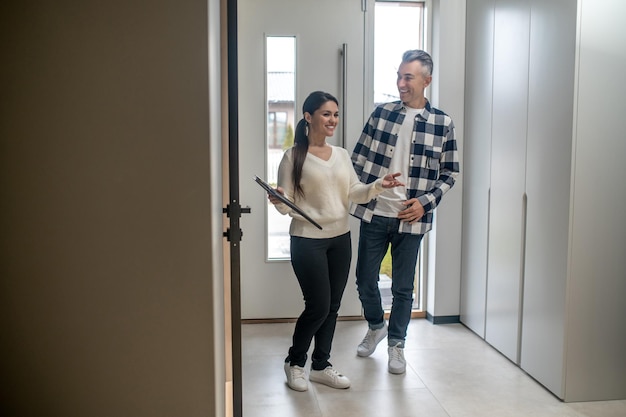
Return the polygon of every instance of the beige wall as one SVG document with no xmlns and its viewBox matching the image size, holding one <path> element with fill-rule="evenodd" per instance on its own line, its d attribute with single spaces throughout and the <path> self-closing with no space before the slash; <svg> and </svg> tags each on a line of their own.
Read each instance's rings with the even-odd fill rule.
<svg viewBox="0 0 626 417">
<path fill-rule="evenodd" d="M 209 143 L 207 4 L 206 0 L 145 2 L 137 1 L 63 1 L 5 2 L 0 7 L 2 53 L 0 103 L 0 241 L 2 258 L 0 276 L 0 414 L 4 416 L 151 416 L 212 416 L 219 400 L 215 398 L 215 339 L 212 272 L 212 238 Z"/>
</svg>

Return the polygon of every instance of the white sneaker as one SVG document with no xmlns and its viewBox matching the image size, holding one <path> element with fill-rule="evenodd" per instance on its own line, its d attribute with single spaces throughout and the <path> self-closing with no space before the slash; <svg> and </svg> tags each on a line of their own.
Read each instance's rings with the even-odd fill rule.
<svg viewBox="0 0 626 417">
<path fill-rule="evenodd" d="M 335 370 L 332 366 L 328 366 L 323 370 L 310 370 L 309 380 L 323 384 L 334 388 L 341 389 L 345 389 L 350 387 L 350 380 L 346 377 Z"/>
<path fill-rule="evenodd" d="M 382 328 L 374 330 L 368 329 L 366 335 L 362 341 L 357 348 L 357 355 L 361 357 L 365 357 L 369 356 L 374 352 L 376 348 L 378 343 L 387 336 L 388 328 L 385 321 Z"/>
<path fill-rule="evenodd" d="M 300 391 L 300 392 L 308 390 L 308 385 L 306 380 L 306 376 L 304 368 L 296 365 L 290 366 L 289 362 L 285 362 L 284 367 L 285 372 L 287 379 L 287 383 L 290 388 L 296 391 Z"/>
<path fill-rule="evenodd" d="M 404 357 L 403 349 L 400 345 L 400 342 L 394 346 L 389 346 L 388 349 L 389 360 L 388 361 L 388 371 L 393 374 L 401 374 L 405 373 L 406 369 L 406 361 Z"/>
</svg>

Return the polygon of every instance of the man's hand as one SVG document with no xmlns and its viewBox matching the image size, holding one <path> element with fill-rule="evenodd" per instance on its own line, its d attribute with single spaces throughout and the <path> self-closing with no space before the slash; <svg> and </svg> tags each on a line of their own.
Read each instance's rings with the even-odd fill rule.
<svg viewBox="0 0 626 417">
<path fill-rule="evenodd" d="M 401 220 L 412 224 L 420 220 L 425 213 L 424 209 L 420 202 L 415 198 L 402 202 L 407 208 L 403 210 L 398 214 L 398 218 Z"/>
</svg>

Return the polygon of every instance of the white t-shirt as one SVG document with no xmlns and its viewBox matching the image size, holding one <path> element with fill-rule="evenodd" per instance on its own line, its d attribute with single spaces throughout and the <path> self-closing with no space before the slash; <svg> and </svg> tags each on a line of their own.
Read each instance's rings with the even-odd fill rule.
<svg viewBox="0 0 626 417">
<path fill-rule="evenodd" d="M 401 172 L 401 175 L 398 180 L 406 184 L 408 179 L 410 150 L 411 142 L 417 115 L 421 113 L 423 109 L 410 108 L 405 105 L 406 111 L 405 117 L 398 133 L 397 141 L 393 151 L 393 155 L 390 162 L 389 173 Z M 406 208 L 402 203 L 407 200 L 406 187 L 396 187 L 386 190 L 377 197 L 377 201 L 373 215 L 396 218 L 398 213 Z"/>
</svg>

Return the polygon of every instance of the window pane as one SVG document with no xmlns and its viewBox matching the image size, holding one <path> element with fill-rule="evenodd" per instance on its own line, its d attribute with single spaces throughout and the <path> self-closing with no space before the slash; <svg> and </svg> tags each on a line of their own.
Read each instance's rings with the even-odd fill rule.
<svg viewBox="0 0 626 417">
<path fill-rule="evenodd" d="M 399 99 L 396 82 L 398 68 L 404 51 L 412 49 L 425 49 L 424 24 L 424 3 L 400 1 L 392 2 L 378 0 L 375 4 L 374 35 L 374 106 Z M 379 285 L 383 307 L 386 311 L 390 310 L 393 297 L 391 292 L 392 274 L 392 260 L 389 251 L 384 258 L 381 265 Z M 422 266 L 424 241 L 418 255 L 418 263 L 415 278 L 414 290 L 413 309 L 420 309 L 422 294 L 422 276 L 421 272 Z"/>
<path fill-rule="evenodd" d="M 295 102 L 295 36 L 267 36 L 266 41 L 266 70 L 267 124 L 266 147 L 267 180 L 271 185 L 276 186 L 278 166 L 285 150 L 293 145 L 293 137 Z M 290 245 L 289 232 L 290 217 L 282 215 L 268 202 L 266 223 L 267 237 L 267 260 L 281 260 L 290 258 Z"/>
<path fill-rule="evenodd" d="M 268 131 L 267 138 L 268 148 L 277 148 L 286 149 L 284 146 L 287 141 L 288 127 L 288 113 L 284 111 L 268 111 Z M 293 129 L 291 133 L 293 136 Z"/>
<path fill-rule="evenodd" d="M 420 2 L 385 2 L 375 2 L 374 57 L 374 101 L 375 105 L 399 99 L 396 84 L 397 71 L 403 52 L 412 49 L 424 49 L 423 20 L 424 4 Z"/>
</svg>

